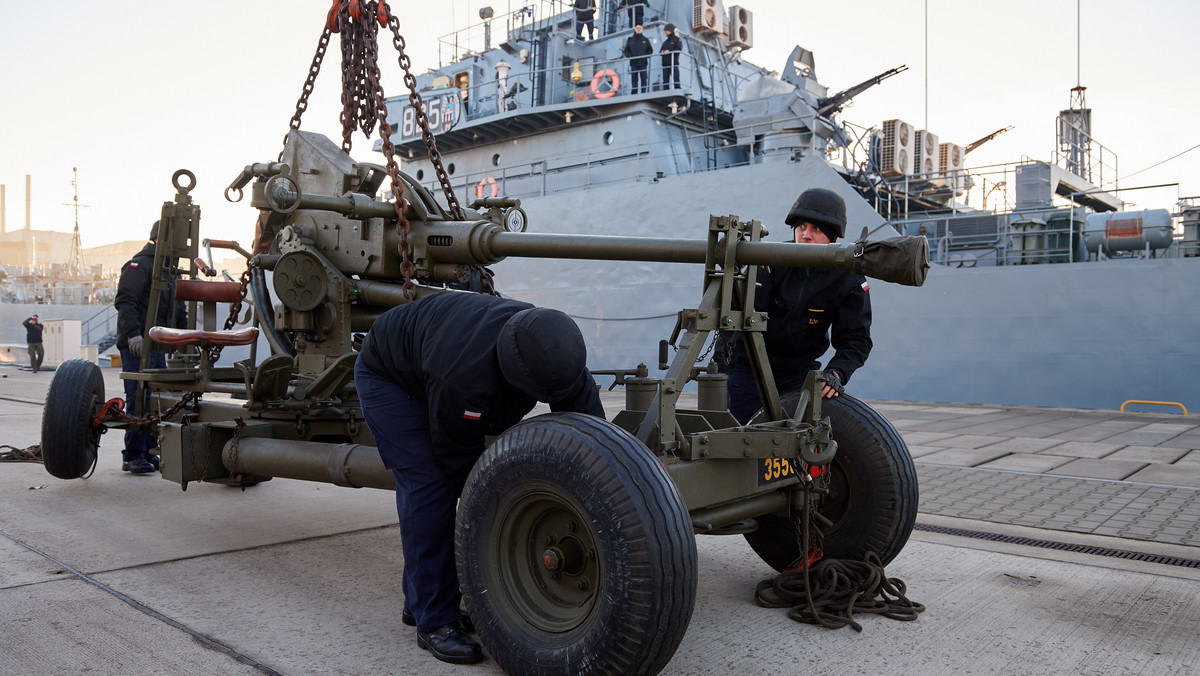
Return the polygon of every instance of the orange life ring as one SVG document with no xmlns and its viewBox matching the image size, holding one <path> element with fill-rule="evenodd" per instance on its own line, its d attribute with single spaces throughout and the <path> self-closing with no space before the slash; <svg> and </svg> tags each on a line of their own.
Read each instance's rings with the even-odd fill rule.
<svg viewBox="0 0 1200 676">
<path fill-rule="evenodd" d="M 596 72 L 590 84 L 590 89 L 594 98 L 609 98 L 615 95 L 620 85 L 619 77 L 616 72 L 611 69 L 604 69 Z M 606 76 L 611 82 L 611 88 L 603 92 L 599 90 L 602 82 Z"/>
<path fill-rule="evenodd" d="M 495 179 L 489 176 L 475 184 L 474 191 L 476 198 L 482 198 L 490 185 L 490 195 L 493 199 L 498 196 L 498 188 Z"/>
</svg>

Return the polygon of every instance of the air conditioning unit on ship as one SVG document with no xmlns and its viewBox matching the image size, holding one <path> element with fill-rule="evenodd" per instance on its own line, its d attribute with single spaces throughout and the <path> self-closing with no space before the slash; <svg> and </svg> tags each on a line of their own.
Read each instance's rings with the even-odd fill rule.
<svg viewBox="0 0 1200 676">
<path fill-rule="evenodd" d="M 725 30 L 725 11 L 721 0 L 693 0 L 693 30 L 698 32 L 723 34 Z"/>
<path fill-rule="evenodd" d="M 935 178 L 934 174 L 939 170 L 939 143 L 937 135 L 927 130 L 918 130 L 914 136 L 914 148 L 913 152 L 914 162 L 914 174 L 926 176 L 931 179 Z"/>
<path fill-rule="evenodd" d="M 739 46 L 746 50 L 753 46 L 753 12 L 735 4 L 730 8 L 727 25 L 728 29 L 728 40 L 731 45 Z"/>
<path fill-rule="evenodd" d="M 912 173 L 914 144 L 914 131 L 911 125 L 898 119 L 886 120 L 882 123 L 880 150 L 880 163 L 881 173 L 887 177 L 895 177 L 906 176 Z"/>
<path fill-rule="evenodd" d="M 939 156 L 938 167 L 940 174 L 941 185 L 953 186 L 955 196 L 961 195 L 965 191 L 967 178 L 965 171 L 965 150 L 962 146 L 947 142 L 939 144 Z"/>
</svg>

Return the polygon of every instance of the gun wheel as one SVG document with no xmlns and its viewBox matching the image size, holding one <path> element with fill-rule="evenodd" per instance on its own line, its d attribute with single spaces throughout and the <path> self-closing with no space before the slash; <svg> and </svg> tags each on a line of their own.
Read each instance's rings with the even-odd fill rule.
<svg viewBox="0 0 1200 676">
<path fill-rule="evenodd" d="M 833 438 L 839 446 L 830 467 L 830 493 L 822 499 L 818 511 L 833 523 L 824 529 L 824 557 L 858 560 L 868 551 L 876 552 L 884 565 L 894 559 L 906 544 L 915 523 L 919 493 L 916 471 L 906 445 L 896 430 L 884 416 L 866 403 L 850 395 L 844 395 L 822 401 L 822 413 L 830 418 Z M 777 515 L 758 517 L 759 529 L 744 536 L 754 551 L 769 565 L 781 572 L 795 561 L 800 555 L 793 519 Z M 799 397 L 795 394 L 782 397 L 783 409 L 793 412 Z"/>
<path fill-rule="evenodd" d="M 666 665 L 681 641 L 693 610 L 697 578 L 696 545 L 685 505 L 662 464 L 634 436 L 603 420 L 580 414 L 554 413 L 526 420 L 502 434 L 476 464 L 463 491 L 456 524 L 456 554 L 461 589 L 484 648 L 507 673 L 572 674 L 609 673 L 656 673 Z"/>
<path fill-rule="evenodd" d="M 48 389 L 42 422 L 42 452 L 45 469 L 52 475 L 61 479 L 76 479 L 87 473 L 96 461 L 100 437 L 105 427 L 92 425 L 92 417 L 99 412 L 104 403 L 104 380 L 99 367 L 87 360 L 73 359 L 58 366 Z"/>
</svg>

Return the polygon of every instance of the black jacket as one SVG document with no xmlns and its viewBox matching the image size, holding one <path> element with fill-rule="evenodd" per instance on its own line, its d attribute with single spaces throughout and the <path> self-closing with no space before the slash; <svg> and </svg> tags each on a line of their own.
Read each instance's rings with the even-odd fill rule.
<svg viewBox="0 0 1200 676">
<path fill-rule="evenodd" d="M 40 323 L 32 324 L 32 316 L 21 322 L 27 331 L 27 343 L 42 343 L 43 341 L 42 335 L 44 330 L 44 325 Z"/>
<path fill-rule="evenodd" d="M 590 20 L 594 19 L 595 9 L 595 0 L 574 0 L 574 7 L 576 19 L 580 21 Z"/>
<path fill-rule="evenodd" d="M 146 329 L 146 320 L 149 304 L 155 248 L 155 242 L 148 242 L 143 249 L 136 254 L 122 268 L 114 303 L 118 312 L 117 327 L 117 348 L 127 348 L 129 338 L 142 334 Z M 187 312 L 185 303 L 174 301 L 174 284 L 164 295 L 159 304 L 155 326 L 170 326 L 171 308 L 175 305 L 175 315 L 174 328 L 185 328 L 187 324 Z"/>
<path fill-rule="evenodd" d="M 661 58 L 663 66 L 674 66 L 679 64 L 679 53 L 682 48 L 682 43 L 677 33 L 672 33 L 671 36 L 664 40 L 659 51 L 666 50 L 667 54 L 662 54 Z"/>
<path fill-rule="evenodd" d="M 640 35 L 635 33 L 628 38 L 624 47 L 623 54 L 630 59 L 631 68 L 640 69 L 646 69 L 648 61 L 647 56 L 653 53 L 653 49 L 651 44 L 644 34 Z"/>
<path fill-rule="evenodd" d="M 501 328 L 512 315 L 533 305 L 495 296 L 463 292 L 445 292 L 387 310 L 374 324 L 364 340 L 359 360 L 374 372 L 394 382 L 428 407 L 435 456 L 452 480 L 460 485 L 484 449 L 485 436 L 497 435 L 518 422 L 538 403 L 533 398 L 508 383 L 501 371 L 496 349 Z M 603 418 L 604 414 L 595 381 L 586 369 L 571 392 L 562 401 L 550 402 L 550 410 L 587 413 Z"/>
<path fill-rule="evenodd" d="M 832 342 L 836 353 L 824 368 L 835 368 L 843 377 L 843 383 L 848 382 L 853 372 L 864 364 L 873 345 L 870 335 L 871 310 L 866 277 L 850 272 L 817 268 L 759 266 L 757 276 L 760 287 L 756 290 L 755 305 L 757 311 L 769 313 L 764 339 L 772 371 L 779 373 L 806 370 L 824 354 Z M 733 338 L 732 352 L 734 361 L 749 362 L 739 338 Z"/>
</svg>

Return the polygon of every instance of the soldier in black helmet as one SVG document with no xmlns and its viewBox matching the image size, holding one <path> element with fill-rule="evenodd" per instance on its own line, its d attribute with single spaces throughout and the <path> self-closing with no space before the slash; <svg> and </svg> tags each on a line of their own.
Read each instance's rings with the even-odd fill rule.
<svg viewBox="0 0 1200 676">
<path fill-rule="evenodd" d="M 144 334 L 148 330 L 147 321 L 154 259 L 160 224 L 157 220 L 153 225 L 146 245 L 122 267 L 114 303 L 117 310 L 117 347 L 120 353 L 123 373 L 140 371 L 142 358 L 146 349 Z M 160 459 L 153 451 L 157 446 L 156 438 L 147 430 L 130 427 L 125 433 L 122 470 L 136 474 L 145 474 L 157 471 Z M 174 284 L 160 298 L 157 315 L 153 325 L 183 328 L 187 326 L 186 304 L 174 301 Z M 136 380 L 123 380 L 126 396 L 126 411 L 134 415 L 137 384 Z M 148 358 L 148 368 L 165 368 L 165 356 L 160 353 L 151 353 Z M 149 413 L 143 404 L 141 415 Z M 151 392 L 146 388 L 146 402 Z"/>
<path fill-rule="evenodd" d="M 871 308 L 866 277 L 847 271 L 798 267 L 760 266 L 756 275 L 760 285 L 755 294 L 755 310 L 769 313 L 764 339 L 770 365 L 780 394 L 799 389 L 810 371 L 821 369 L 819 359 L 832 344 L 836 352 L 824 369 L 823 397 L 837 397 L 854 372 L 865 363 L 873 344 L 870 336 Z M 836 192 L 814 187 L 802 193 L 787 215 L 785 223 L 793 228 L 792 241 L 805 244 L 829 244 L 844 236 L 847 224 L 845 202 Z M 739 337 L 722 336 L 721 350 L 730 369 L 729 390 L 730 412 L 744 424 L 762 407 L 748 356 Z"/>
<path fill-rule="evenodd" d="M 355 368 L 355 382 L 365 418 L 385 465 L 394 475 L 404 563 L 402 582 L 405 597 L 402 621 L 417 628 L 418 645 L 446 663 L 474 663 L 484 658 L 460 609 L 461 598 L 454 558 L 455 504 L 473 465 L 484 450 L 485 436 L 499 434 L 522 419 L 539 401 L 549 403 L 552 410 L 604 415 L 595 381 L 585 367 L 586 347 L 577 325 L 564 313 L 494 296 L 452 290 L 387 310 L 374 324 L 364 340 Z"/>
</svg>

